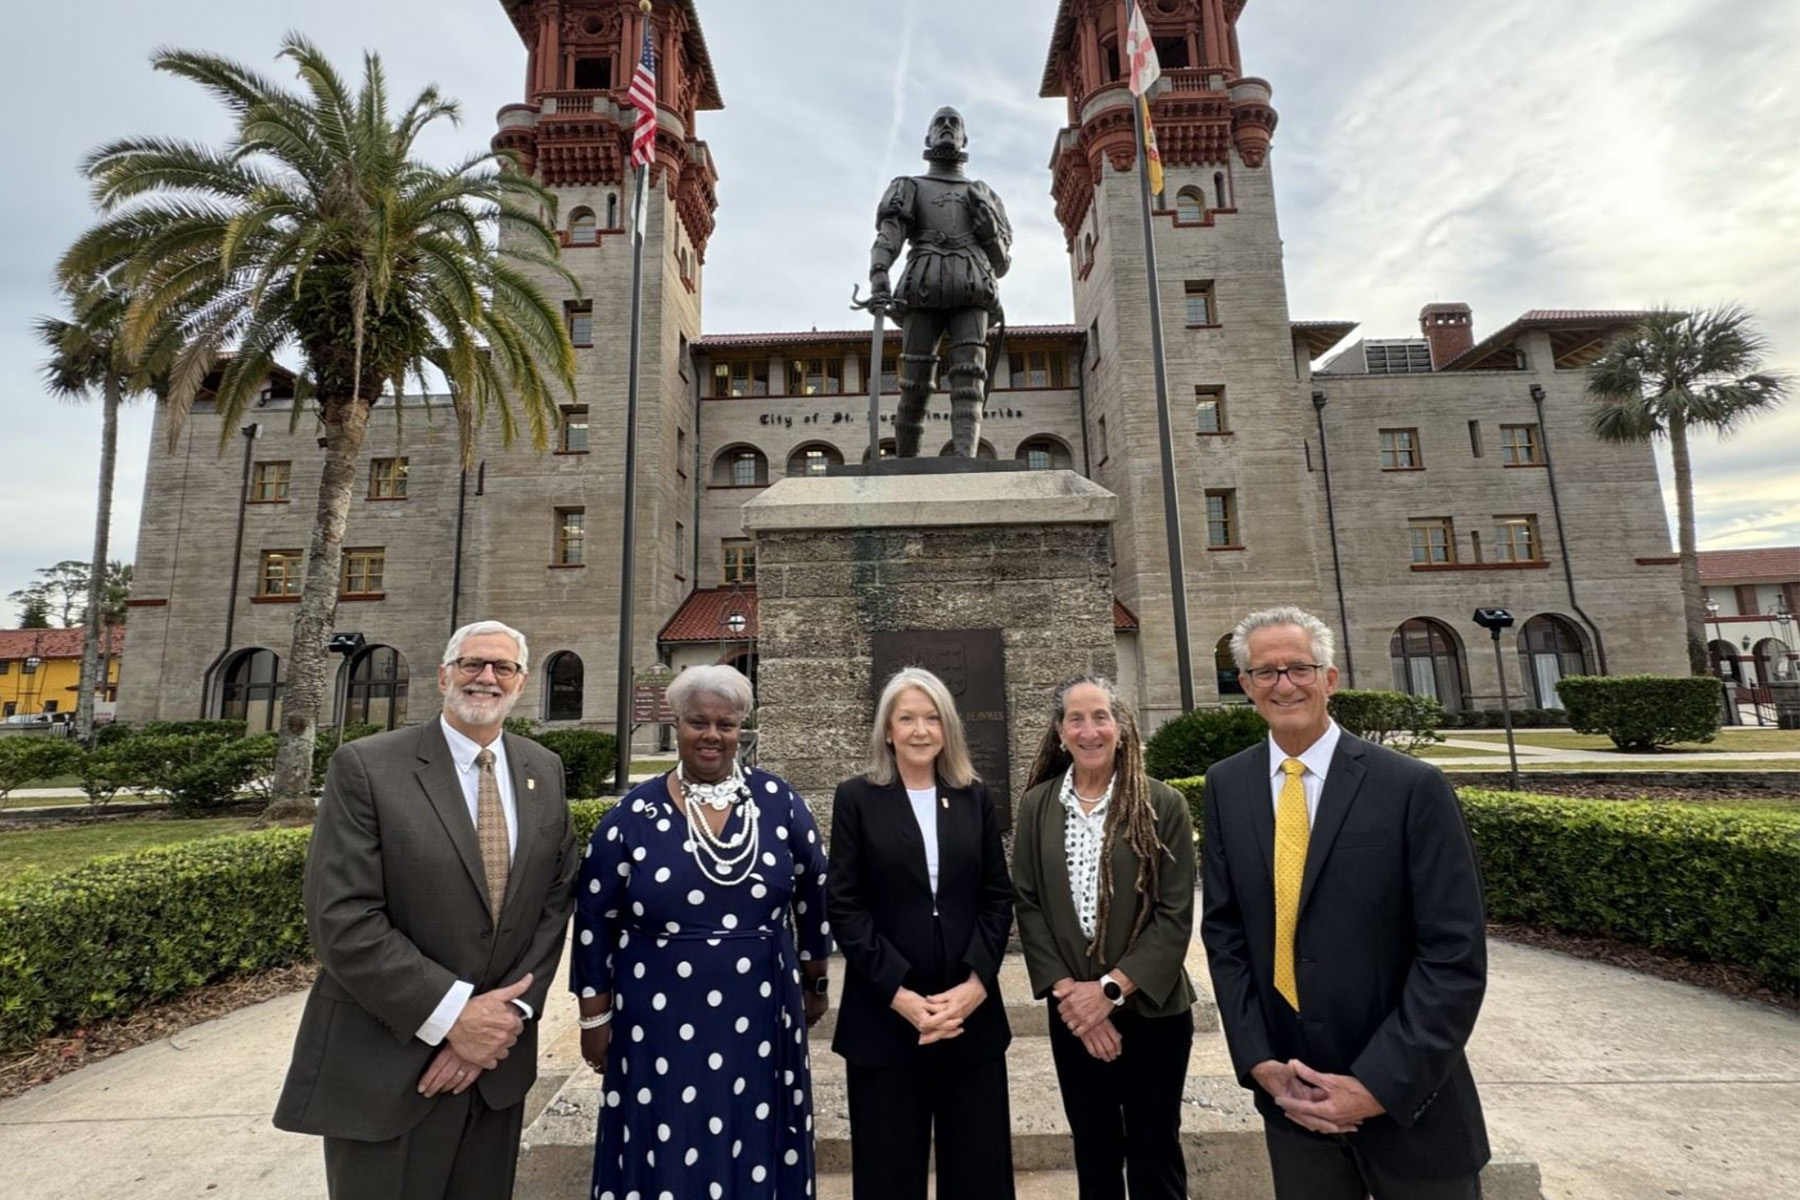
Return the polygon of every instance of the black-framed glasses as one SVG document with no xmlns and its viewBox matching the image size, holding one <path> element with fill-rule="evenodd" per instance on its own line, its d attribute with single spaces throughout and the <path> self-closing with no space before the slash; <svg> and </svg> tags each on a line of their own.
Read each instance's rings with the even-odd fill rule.
<svg viewBox="0 0 1800 1200">
<path fill-rule="evenodd" d="M 1282 676 L 1286 676 L 1290 682 L 1297 686 L 1303 687 L 1312 684 L 1316 679 L 1319 671 L 1323 669 L 1323 664 L 1302 663 L 1283 668 L 1278 668 L 1267 666 L 1254 668 L 1244 672 L 1258 688 L 1272 688 Z"/>
<path fill-rule="evenodd" d="M 453 664 L 462 675 L 472 678 L 480 677 L 484 670 L 491 667 L 496 680 L 505 681 L 512 679 L 523 671 L 522 665 L 511 660 L 464 657 L 453 660 Z"/>
</svg>

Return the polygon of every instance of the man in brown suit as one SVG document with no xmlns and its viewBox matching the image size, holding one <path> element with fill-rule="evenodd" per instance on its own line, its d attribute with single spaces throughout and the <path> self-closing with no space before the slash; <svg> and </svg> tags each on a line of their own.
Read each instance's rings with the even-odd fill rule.
<svg viewBox="0 0 1800 1200">
<path fill-rule="evenodd" d="M 533 741 L 502 733 L 502 723 L 525 688 L 528 654 L 525 636 L 491 620 L 466 626 L 452 636 L 437 677 L 445 706 L 438 720 L 345 744 L 331 759 L 308 858 L 304 890 L 309 932 L 322 968 L 308 999 L 274 1122 L 280 1129 L 322 1135 L 332 1200 L 493 1200 L 511 1195 L 526 1095 L 536 1077 L 536 1024 L 563 948 L 578 862 L 559 758 Z"/>
</svg>

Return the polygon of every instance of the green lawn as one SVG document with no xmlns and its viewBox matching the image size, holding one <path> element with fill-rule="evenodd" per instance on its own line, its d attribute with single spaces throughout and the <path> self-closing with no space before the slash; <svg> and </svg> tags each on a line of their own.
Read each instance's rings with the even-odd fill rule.
<svg viewBox="0 0 1800 1200">
<path fill-rule="evenodd" d="M 1723 730 L 1715 741 L 1708 743 L 1682 743 L 1669 747 L 1670 751 L 1722 754 L 1773 751 L 1800 751 L 1800 731 L 1762 728 Z M 1561 749 L 1615 751 L 1616 747 L 1603 735 L 1578 734 L 1567 729 L 1518 729 L 1515 736 L 1519 744 Z M 1486 730 L 1472 731 L 1444 730 L 1445 736 L 1461 740 L 1505 743 L 1505 730 Z"/>
<path fill-rule="evenodd" d="M 1692 760 L 1660 761 L 1653 757 L 1628 761 L 1593 761 L 1571 760 L 1548 762 L 1541 760 L 1529 760 L 1522 757 L 1520 761 L 1520 773 L 1579 772 L 1599 772 L 1603 773 L 1645 771 L 1659 772 L 1768 771 L 1794 771 L 1800 764 L 1792 760 L 1743 759 L 1711 759 L 1701 762 Z M 1479 763 L 1447 764 L 1442 769 L 1452 772 L 1463 770 L 1486 771 L 1506 767 L 1507 760 L 1503 751 L 1491 765 L 1485 760 Z"/>
<path fill-rule="evenodd" d="M 73 774 L 65 774 L 31 781 L 20 786 L 26 789 L 62 788 L 79 787 L 81 783 L 80 776 Z"/>
<path fill-rule="evenodd" d="M 1503 761 L 1506 753 L 1503 745 L 1495 750 L 1478 750 L 1461 747 L 1446 746 L 1439 744 L 1422 748 L 1414 753 L 1415 757 L 1429 760 L 1451 758 L 1477 758 L 1497 755 Z"/>
<path fill-rule="evenodd" d="M 55 872 L 78 866 L 96 857 L 244 831 L 251 825 L 251 818 L 216 818 L 212 819 L 130 821 L 49 829 L 0 832 L 0 884 L 32 871 Z"/>
</svg>

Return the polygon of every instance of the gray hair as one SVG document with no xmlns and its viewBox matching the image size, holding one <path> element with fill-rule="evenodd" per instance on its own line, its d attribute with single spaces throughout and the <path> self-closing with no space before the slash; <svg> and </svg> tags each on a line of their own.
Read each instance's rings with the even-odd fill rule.
<svg viewBox="0 0 1800 1200">
<path fill-rule="evenodd" d="M 979 777 L 973 767 L 961 719 L 948 688 L 935 673 L 916 667 L 906 667 L 894 673 L 885 685 L 878 701 L 870 739 L 869 764 L 865 775 L 872 783 L 883 786 L 893 782 L 897 774 L 895 754 L 887 739 L 888 727 L 900 695 L 909 689 L 921 692 L 937 709 L 945 742 L 938 756 L 937 771 L 951 787 L 964 788 Z"/>
<path fill-rule="evenodd" d="M 679 718 L 686 715 L 689 705 L 702 695 L 714 696 L 727 702 L 740 717 L 748 716 L 754 704 L 754 693 L 751 683 L 744 674 L 729 665 L 700 665 L 687 667 L 678 674 L 666 689 L 666 702 Z"/>
<path fill-rule="evenodd" d="M 1240 671 L 1248 671 L 1250 666 L 1249 637 L 1255 631 L 1271 627 L 1290 626 L 1298 627 L 1309 636 L 1315 661 L 1322 667 L 1334 667 L 1335 638 L 1331 629 L 1320 619 L 1297 606 L 1284 605 L 1252 612 L 1237 623 L 1230 637 L 1230 646 L 1234 661 Z"/>
<path fill-rule="evenodd" d="M 515 641 L 522 674 L 528 673 L 529 653 L 526 636 L 521 632 L 499 621 L 483 620 L 464 625 L 451 634 L 440 665 L 449 666 L 460 656 L 464 643 L 471 637 L 493 634 L 502 634 L 510 637 Z"/>
</svg>

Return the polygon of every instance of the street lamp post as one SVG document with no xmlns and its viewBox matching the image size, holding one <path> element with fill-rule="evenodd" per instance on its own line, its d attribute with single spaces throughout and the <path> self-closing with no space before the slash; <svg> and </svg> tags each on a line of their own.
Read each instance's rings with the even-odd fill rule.
<svg viewBox="0 0 1800 1200">
<path fill-rule="evenodd" d="M 1514 624 L 1514 618 L 1508 609 L 1501 608 L 1477 608 L 1473 618 L 1476 623 L 1489 630 L 1492 636 L 1502 702 L 1503 719 L 1506 733 L 1509 758 L 1509 786 L 1515 791 L 1519 789 L 1518 761 L 1510 705 L 1510 697 L 1500 644 L 1501 632 Z"/>
<path fill-rule="evenodd" d="M 1730 726 L 1737 723 L 1730 682 L 1728 678 L 1729 672 L 1723 653 L 1719 658 L 1719 679 L 1722 691 L 1722 703 L 1725 723 Z M 1708 598 L 1704 605 L 1707 618 L 1713 622 L 1715 627 L 1715 644 L 1723 645 L 1729 652 L 1730 644 L 1723 639 L 1720 604 L 1716 599 Z"/>
</svg>

